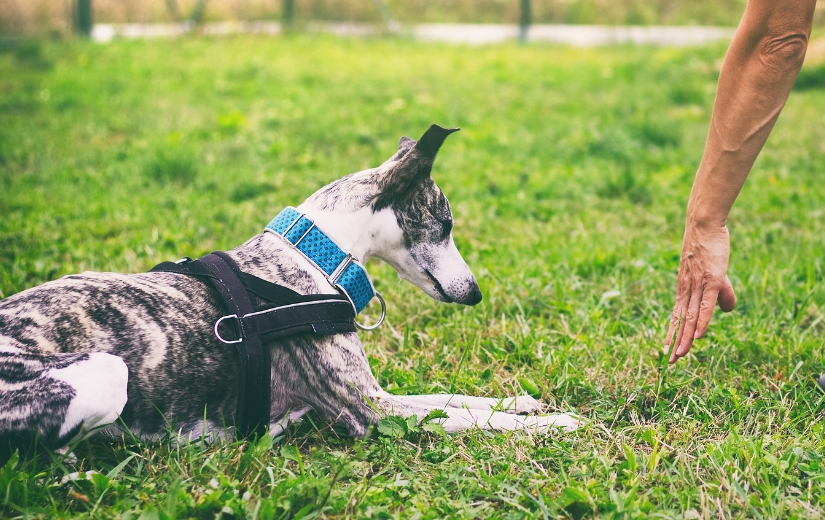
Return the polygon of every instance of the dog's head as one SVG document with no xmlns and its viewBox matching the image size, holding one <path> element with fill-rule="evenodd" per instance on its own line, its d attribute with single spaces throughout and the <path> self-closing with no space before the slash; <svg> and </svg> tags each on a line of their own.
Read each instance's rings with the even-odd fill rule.
<svg viewBox="0 0 825 520">
<path fill-rule="evenodd" d="M 447 136 L 458 130 L 432 125 L 418 141 L 405 137 L 400 138 L 397 152 L 380 167 L 351 174 L 319 190 L 300 207 L 318 222 L 319 227 L 350 248 L 351 252 L 361 251 L 362 260 L 374 256 L 390 264 L 400 275 L 438 301 L 474 305 L 480 302 L 482 297 L 476 279 L 458 251 L 452 237 L 453 219 L 448 200 L 431 177 L 431 170 L 437 153 Z"/>
</svg>

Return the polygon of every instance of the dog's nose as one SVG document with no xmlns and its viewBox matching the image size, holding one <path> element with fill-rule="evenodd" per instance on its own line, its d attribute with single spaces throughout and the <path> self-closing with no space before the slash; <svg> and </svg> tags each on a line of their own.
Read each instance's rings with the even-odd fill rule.
<svg viewBox="0 0 825 520">
<path fill-rule="evenodd" d="M 478 285 L 475 283 L 472 284 L 470 293 L 464 303 L 469 306 L 473 306 L 477 304 L 482 301 L 482 294 Z"/>
</svg>

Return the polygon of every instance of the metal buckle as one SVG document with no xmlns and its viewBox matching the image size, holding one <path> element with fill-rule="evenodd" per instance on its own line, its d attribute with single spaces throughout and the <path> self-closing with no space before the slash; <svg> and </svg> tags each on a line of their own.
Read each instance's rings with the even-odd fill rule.
<svg viewBox="0 0 825 520">
<path fill-rule="evenodd" d="M 220 341 L 226 344 L 232 344 L 241 343 L 243 340 L 242 334 L 238 333 L 239 337 L 237 340 L 226 340 L 219 334 L 218 329 L 219 325 L 225 320 L 230 319 L 237 319 L 236 332 L 241 331 L 240 322 L 240 318 L 235 314 L 231 315 L 223 316 L 217 320 L 214 326 L 214 333 L 217 338 Z"/>
<path fill-rule="evenodd" d="M 281 235 L 285 239 L 286 239 L 288 243 L 289 241 L 286 236 L 288 233 L 300 219 L 304 216 L 302 213 L 298 212 L 298 215 L 292 222 L 284 231 Z"/>
<path fill-rule="evenodd" d="M 308 234 L 315 226 L 315 222 L 310 219 L 308 219 L 311 223 L 310 227 L 304 233 L 293 245 L 296 249 L 300 243 Z"/>
<path fill-rule="evenodd" d="M 180 265 L 193 261 L 191 257 L 186 256 L 181 259 L 174 262 L 175 264 Z"/>
<path fill-rule="evenodd" d="M 364 331 L 371 331 L 377 329 L 383 322 L 386 316 L 386 305 L 385 301 L 383 297 L 379 292 L 375 291 L 375 295 L 378 299 L 381 305 L 382 310 L 382 314 L 378 321 L 374 324 L 370 326 L 365 326 L 358 323 L 355 319 L 354 323 L 357 328 Z"/>
<path fill-rule="evenodd" d="M 335 269 L 327 278 L 331 285 L 335 286 L 345 271 L 352 263 L 354 259 L 353 255 L 347 251 L 345 258 L 341 262 Z"/>
</svg>

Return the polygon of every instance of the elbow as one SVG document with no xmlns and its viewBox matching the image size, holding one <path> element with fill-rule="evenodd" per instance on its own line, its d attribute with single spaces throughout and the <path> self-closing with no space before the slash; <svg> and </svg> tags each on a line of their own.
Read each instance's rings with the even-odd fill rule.
<svg viewBox="0 0 825 520">
<path fill-rule="evenodd" d="M 781 74 L 798 72 L 803 63 L 808 45 L 808 31 L 791 31 L 765 36 L 760 43 L 759 48 L 760 60 L 768 70 Z"/>
</svg>

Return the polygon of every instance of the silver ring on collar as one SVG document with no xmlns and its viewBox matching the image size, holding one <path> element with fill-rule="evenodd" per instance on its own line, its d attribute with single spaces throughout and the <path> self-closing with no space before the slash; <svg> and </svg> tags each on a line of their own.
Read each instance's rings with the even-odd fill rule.
<svg viewBox="0 0 825 520">
<path fill-rule="evenodd" d="M 381 317 L 379 319 L 375 324 L 369 326 L 365 326 L 358 323 L 355 319 L 354 323 L 357 328 L 364 331 L 371 331 L 377 329 L 383 322 L 386 316 L 386 305 L 385 301 L 383 297 L 379 292 L 375 291 L 375 295 L 378 299 L 381 305 L 382 311 Z"/>
</svg>

